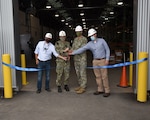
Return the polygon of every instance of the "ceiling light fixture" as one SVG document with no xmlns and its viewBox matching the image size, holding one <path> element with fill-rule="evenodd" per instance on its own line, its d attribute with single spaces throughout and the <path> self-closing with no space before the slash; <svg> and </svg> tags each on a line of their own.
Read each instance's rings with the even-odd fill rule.
<svg viewBox="0 0 150 120">
<path fill-rule="evenodd" d="M 108 20 L 108 18 L 105 18 L 105 20 Z"/>
<path fill-rule="evenodd" d="M 59 13 L 58 15 L 56 12 L 55 17 L 59 17 Z"/>
<path fill-rule="evenodd" d="M 85 21 L 84 17 L 82 20 L 83 21 Z"/>
<path fill-rule="evenodd" d="M 84 13 L 80 13 L 80 16 L 84 16 Z"/>
<path fill-rule="evenodd" d="M 82 25 L 85 26 L 87 25 Z"/>
<path fill-rule="evenodd" d="M 83 7 L 84 6 L 82 1 L 80 0 L 78 6 L 79 7 Z"/>
<path fill-rule="evenodd" d="M 123 5 L 123 2 L 121 1 L 116 4 L 118 5 Z"/>
<path fill-rule="evenodd" d="M 85 23 L 87 22 L 83 22 L 83 25 L 87 24 Z"/>
<path fill-rule="evenodd" d="M 53 8 L 49 5 L 47 5 L 46 8 L 48 9 Z"/>
<path fill-rule="evenodd" d="M 109 13 L 112 15 L 115 13 L 113 11 Z"/>
<path fill-rule="evenodd" d="M 63 20 L 62 18 L 61 22 L 65 22 L 64 18 Z"/>
<path fill-rule="evenodd" d="M 65 25 L 68 25 L 68 23 L 65 23 Z"/>
</svg>

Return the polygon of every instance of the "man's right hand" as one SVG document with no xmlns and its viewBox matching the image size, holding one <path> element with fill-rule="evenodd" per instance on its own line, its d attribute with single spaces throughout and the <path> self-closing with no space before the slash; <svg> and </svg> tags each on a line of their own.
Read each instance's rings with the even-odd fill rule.
<svg viewBox="0 0 150 120">
<path fill-rule="evenodd" d="M 36 59 L 36 65 L 38 65 L 39 61 L 40 60 Z"/>
</svg>

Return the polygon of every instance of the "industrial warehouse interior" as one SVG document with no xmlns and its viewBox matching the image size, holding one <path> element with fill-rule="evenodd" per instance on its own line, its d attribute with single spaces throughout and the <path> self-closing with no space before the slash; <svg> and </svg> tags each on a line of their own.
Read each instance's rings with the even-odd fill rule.
<svg viewBox="0 0 150 120">
<path fill-rule="evenodd" d="M 108 68 L 108 77 L 111 91 L 109 97 L 103 97 L 103 95 L 92 95 L 97 90 L 97 86 L 93 69 L 87 68 L 87 86 L 86 91 L 82 94 L 78 94 L 73 90 L 78 85 L 76 72 L 75 71 L 73 56 L 71 56 L 71 61 L 69 83 L 70 92 L 69 92 L 62 88 L 62 93 L 57 92 L 56 79 L 57 76 L 56 71 L 56 59 L 53 55 L 51 62 L 50 85 L 51 92 L 47 92 L 44 88 L 45 80 L 45 73 L 43 76 L 43 86 L 40 94 L 36 94 L 37 86 L 37 71 L 31 72 L 32 71 L 25 72 L 26 77 L 24 86 L 22 83 L 22 76 L 17 78 L 12 80 L 13 97 L 8 99 L 4 97 L 5 92 L 3 87 L 0 88 L 0 120 L 27 120 L 25 119 L 33 120 L 84 120 L 82 119 L 91 120 L 149 120 L 150 118 L 149 114 L 150 108 L 149 106 L 150 102 L 150 98 L 149 91 L 147 91 L 146 98 L 146 102 L 140 102 L 137 98 L 137 84 L 135 80 L 135 71 L 137 64 L 132 65 L 133 69 L 132 74 L 130 65 L 111 68 Z M 135 0 L 16 0 L 18 20 L 19 31 L 20 45 L 17 49 L 20 53 L 25 55 L 25 60 L 26 68 L 37 68 L 35 61 L 34 51 L 38 42 L 44 39 L 45 33 L 49 32 L 53 34 L 52 43 L 55 44 L 59 39 L 59 31 L 64 30 L 67 35 L 67 40 L 70 44 L 72 46 L 74 38 L 76 37 L 75 29 L 78 24 L 83 27 L 83 35 L 90 41 L 88 34 L 88 30 L 93 27 L 97 32 L 98 37 L 105 39 L 110 49 L 110 57 L 109 66 L 126 62 L 130 62 L 131 53 L 135 54 L 136 48 L 134 39 L 134 8 L 134 4 Z M 91 67 L 92 65 L 93 56 L 91 52 L 87 50 L 87 67 Z M 122 87 L 120 84 L 123 78 L 129 83 L 126 87 Z M 22 71 L 12 69 L 12 74 L 15 70 L 21 76 Z M 0 81 L 0 86 L 3 86 L 3 80 Z M 2 12 L 0 8 L 0 17 Z M 125 71 L 122 70 L 126 67 Z M 133 75 L 131 80 L 131 74 Z M 18 64 L 17 66 L 22 66 Z"/>
</svg>

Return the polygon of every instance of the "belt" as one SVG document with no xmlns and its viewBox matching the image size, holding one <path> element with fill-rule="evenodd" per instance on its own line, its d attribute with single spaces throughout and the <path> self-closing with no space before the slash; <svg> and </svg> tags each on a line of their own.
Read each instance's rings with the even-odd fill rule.
<svg viewBox="0 0 150 120">
<path fill-rule="evenodd" d="M 40 62 L 47 62 L 51 60 L 42 61 L 38 59 Z"/>
<path fill-rule="evenodd" d="M 107 58 L 94 58 L 94 60 L 102 60 Z"/>
</svg>

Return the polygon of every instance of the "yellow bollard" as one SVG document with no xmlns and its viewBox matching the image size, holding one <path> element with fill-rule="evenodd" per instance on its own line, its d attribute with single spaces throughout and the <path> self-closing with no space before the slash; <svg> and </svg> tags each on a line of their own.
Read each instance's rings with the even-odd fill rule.
<svg viewBox="0 0 150 120">
<path fill-rule="evenodd" d="M 12 90 L 13 92 L 12 87 L 12 78 L 11 71 L 10 67 L 3 65 L 2 69 L 3 67 L 3 72 L 4 86 L 4 98 L 12 98 L 13 96 L 13 94 Z M 2 57 L 2 61 L 5 63 L 10 64 L 10 55 L 8 54 L 3 54 Z"/>
<path fill-rule="evenodd" d="M 133 76 L 133 65 L 130 65 L 129 68 L 129 86 L 132 86 Z M 130 62 L 134 61 L 133 60 L 133 54 L 134 53 L 130 52 Z"/>
<path fill-rule="evenodd" d="M 146 102 L 147 100 L 147 89 L 148 75 L 148 61 L 145 61 L 138 64 L 138 75 L 137 90 L 137 101 L 142 102 Z M 148 58 L 148 53 L 146 52 L 140 52 L 139 55 L 138 59 Z"/>
<path fill-rule="evenodd" d="M 25 54 L 21 54 L 21 66 L 22 68 L 26 68 L 26 67 Z M 26 80 L 26 72 L 24 71 L 22 71 L 22 85 L 27 85 L 28 83 Z"/>
</svg>

